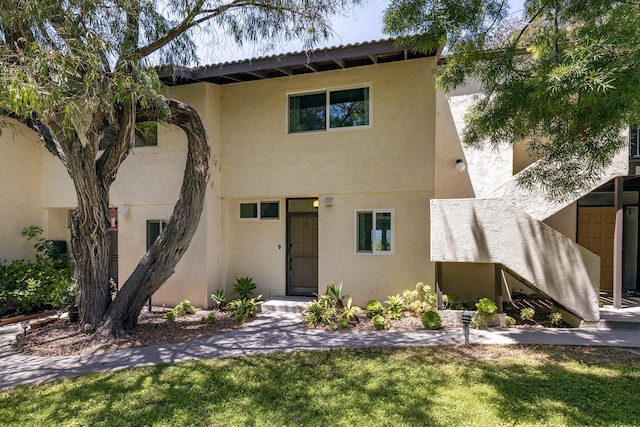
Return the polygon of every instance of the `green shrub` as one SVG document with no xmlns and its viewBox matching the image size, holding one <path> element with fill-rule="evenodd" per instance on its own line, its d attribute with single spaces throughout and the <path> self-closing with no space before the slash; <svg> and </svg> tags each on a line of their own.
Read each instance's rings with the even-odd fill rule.
<svg viewBox="0 0 640 427">
<path fill-rule="evenodd" d="M 232 295 L 238 295 L 242 299 L 247 299 L 253 296 L 253 292 L 256 288 L 257 285 L 254 283 L 252 278 L 247 276 L 248 277 L 241 277 L 236 279 L 236 282 L 233 287 Z"/>
<path fill-rule="evenodd" d="M 390 319 L 397 320 L 403 317 L 404 299 L 401 295 L 396 295 L 394 296 L 389 296 L 387 301 L 384 302 L 387 304 L 386 311 L 387 315 Z"/>
<path fill-rule="evenodd" d="M 203 316 L 201 320 L 201 323 L 204 324 L 213 324 L 216 322 L 216 318 L 214 313 L 212 312 L 213 313 L 209 313 L 208 316 Z"/>
<path fill-rule="evenodd" d="M 172 309 L 165 314 L 165 318 L 167 321 L 168 322 L 174 322 L 175 320 L 176 315 L 174 311 Z"/>
<path fill-rule="evenodd" d="M 173 311 L 176 316 L 183 316 L 189 314 L 195 314 L 196 310 L 194 306 L 191 305 L 189 300 L 183 300 L 182 302 L 177 305 L 173 308 Z"/>
<path fill-rule="evenodd" d="M 212 299 L 216 305 L 216 309 L 220 310 L 222 306 L 223 307 L 226 300 L 226 296 L 224 290 L 220 289 L 219 289 L 210 295 Z"/>
<path fill-rule="evenodd" d="M 521 309 L 520 314 L 520 318 L 524 321 L 533 321 L 533 320 L 535 313 L 535 309 L 531 307 L 529 307 Z"/>
<path fill-rule="evenodd" d="M 244 323 L 249 317 L 253 318 L 257 317 L 258 307 L 264 302 L 261 300 L 262 294 L 254 298 L 248 298 L 236 299 L 229 302 L 224 308 L 233 315 L 238 323 Z"/>
<path fill-rule="evenodd" d="M 383 316 L 380 314 L 376 315 L 372 318 L 372 323 L 377 330 L 387 330 L 389 329 L 391 325 L 389 321 Z"/>
<path fill-rule="evenodd" d="M 483 329 L 487 328 L 488 325 L 486 319 L 481 315 L 479 313 L 475 313 L 473 316 L 472 321 L 470 326 L 479 329 Z"/>
<path fill-rule="evenodd" d="M 512 317 L 507 315 L 507 316 L 504 317 L 504 321 L 506 326 L 509 327 L 515 326 L 516 322 L 516 320 Z"/>
<path fill-rule="evenodd" d="M 435 311 L 426 311 L 421 318 L 422 323 L 425 329 L 431 330 L 440 329 L 442 325 L 442 321 L 440 315 Z"/>
<path fill-rule="evenodd" d="M 549 318 L 550 322 L 552 326 L 556 326 L 559 325 L 562 320 L 563 320 L 562 315 L 560 312 L 555 311 L 555 312 L 550 313 Z"/>
<path fill-rule="evenodd" d="M 497 305 L 491 299 L 487 298 L 481 298 L 476 305 L 478 310 L 478 314 L 484 318 L 487 319 L 491 318 L 497 311 Z"/>
<path fill-rule="evenodd" d="M 327 286 L 326 293 L 322 295 L 316 294 L 317 300 L 312 301 L 303 312 L 304 320 L 307 324 L 316 326 L 320 323 L 328 326 L 334 330 L 347 327 L 357 321 L 356 313 L 362 309 L 357 306 L 353 306 L 351 296 L 342 293 L 343 283 L 341 282 L 337 284 L 331 283 Z"/>
<path fill-rule="evenodd" d="M 365 308 L 366 314 L 368 318 L 372 318 L 377 315 L 383 313 L 384 309 L 380 301 L 373 299 L 375 300 L 371 300 L 366 303 Z"/>
</svg>

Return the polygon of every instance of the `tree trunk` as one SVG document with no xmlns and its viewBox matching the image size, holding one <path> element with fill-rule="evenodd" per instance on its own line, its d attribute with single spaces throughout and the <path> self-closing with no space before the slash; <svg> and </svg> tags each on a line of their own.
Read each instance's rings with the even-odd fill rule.
<svg viewBox="0 0 640 427">
<path fill-rule="evenodd" d="M 208 166 L 209 152 L 205 131 L 200 118 L 196 111 L 187 105 L 174 100 L 168 100 L 171 113 L 171 123 L 183 129 L 187 136 L 188 146 L 187 161 L 181 191 L 173 212 L 165 228 L 121 288 L 107 312 L 98 332 L 101 337 L 118 336 L 123 332 L 135 328 L 140 311 L 148 299 L 174 272 L 175 267 L 187 249 L 197 228 L 204 205 L 205 195 L 209 172 Z M 138 118 L 144 117 L 144 113 L 139 113 Z"/>
</svg>

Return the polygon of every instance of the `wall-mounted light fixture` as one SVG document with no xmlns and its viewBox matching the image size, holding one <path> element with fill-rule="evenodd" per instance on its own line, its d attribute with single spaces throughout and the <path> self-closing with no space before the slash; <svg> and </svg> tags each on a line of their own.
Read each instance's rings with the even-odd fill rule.
<svg viewBox="0 0 640 427">
<path fill-rule="evenodd" d="M 333 204 L 333 197 L 325 197 L 323 202 L 325 206 L 332 206 Z"/>
<path fill-rule="evenodd" d="M 313 201 L 313 206 L 314 208 L 318 208 L 319 204 L 319 202 L 317 199 Z"/>
<path fill-rule="evenodd" d="M 130 217 L 131 213 L 130 206 L 126 205 L 123 205 L 119 210 L 119 214 L 126 217 Z"/>
<path fill-rule="evenodd" d="M 462 159 L 457 159 L 456 162 L 455 167 L 457 170 L 461 172 L 465 170 L 466 169 L 466 165 L 463 161 Z"/>
</svg>

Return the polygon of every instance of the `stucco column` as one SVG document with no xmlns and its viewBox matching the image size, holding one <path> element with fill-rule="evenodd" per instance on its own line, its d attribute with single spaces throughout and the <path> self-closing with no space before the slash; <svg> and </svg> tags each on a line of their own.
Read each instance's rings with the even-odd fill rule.
<svg viewBox="0 0 640 427">
<path fill-rule="evenodd" d="M 623 236 L 623 230 L 624 210 L 623 203 L 624 177 L 619 176 L 615 178 L 614 185 L 615 202 L 614 200 L 615 212 L 614 244 L 613 287 L 613 305 L 615 309 L 621 309 L 622 285 L 622 258 Z"/>
</svg>

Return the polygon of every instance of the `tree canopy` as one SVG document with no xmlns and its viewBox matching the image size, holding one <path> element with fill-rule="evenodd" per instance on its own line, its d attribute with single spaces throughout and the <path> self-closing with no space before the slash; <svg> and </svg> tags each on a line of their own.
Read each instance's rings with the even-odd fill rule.
<svg viewBox="0 0 640 427">
<path fill-rule="evenodd" d="M 520 183 L 529 187 L 542 186 L 552 198 L 564 198 L 588 187 L 611 162 L 613 157 L 627 142 L 623 129 L 640 121 L 640 1 L 581 0 L 525 0 L 522 17 L 511 16 L 508 0 L 392 0 L 385 13 L 385 31 L 399 38 L 401 42 L 417 44 L 424 51 L 442 50 L 447 58 L 438 70 L 438 85 L 445 90 L 451 90 L 471 81 L 480 82 L 482 90 L 466 119 L 464 142 L 471 145 L 493 145 L 526 143 L 530 153 L 538 162 L 518 176 Z"/>
</svg>

